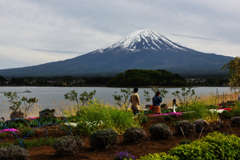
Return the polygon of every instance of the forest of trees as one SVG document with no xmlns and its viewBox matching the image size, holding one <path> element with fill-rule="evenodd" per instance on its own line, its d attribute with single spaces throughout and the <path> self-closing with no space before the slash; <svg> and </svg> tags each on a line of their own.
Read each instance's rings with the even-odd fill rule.
<svg viewBox="0 0 240 160">
<path fill-rule="evenodd" d="M 145 86 L 187 86 L 188 84 L 184 78 L 177 74 L 174 74 L 168 71 L 164 70 L 147 70 L 135 69 L 131 69 L 133 70 L 128 70 L 124 72 L 126 73 L 121 73 L 112 78 L 108 83 L 108 86 L 116 87 Z"/>
</svg>

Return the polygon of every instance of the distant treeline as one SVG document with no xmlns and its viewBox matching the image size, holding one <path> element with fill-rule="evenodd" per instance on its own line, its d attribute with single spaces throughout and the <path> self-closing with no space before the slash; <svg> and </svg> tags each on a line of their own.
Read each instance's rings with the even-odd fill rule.
<svg viewBox="0 0 240 160">
<path fill-rule="evenodd" d="M 108 86 L 120 87 L 124 87 L 124 86 L 128 87 L 133 86 L 187 86 L 188 84 L 184 78 L 177 74 L 174 74 L 168 71 L 164 70 L 149 70 L 131 69 L 133 70 L 128 70 L 124 72 L 126 73 L 121 73 L 112 78 L 108 83 Z"/>
<path fill-rule="evenodd" d="M 102 76 L 94 77 L 75 77 L 71 76 L 57 77 L 36 77 L 6 78 L 0 75 L 0 86 L 103 86 L 118 87 L 149 86 L 170 86 L 168 87 L 175 86 L 223 86 L 228 83 L 228 79 L 227 75 L 200 75 L 196 76 L 190 75 L 184 77 L 177 74 L 174 74 L 168 71 L 164 70 L 149 70 L 131 69 L 133 70 L 128 70 L 123 73 L 120 73 L 115 76 L 109 77 Z"/>
</svg>

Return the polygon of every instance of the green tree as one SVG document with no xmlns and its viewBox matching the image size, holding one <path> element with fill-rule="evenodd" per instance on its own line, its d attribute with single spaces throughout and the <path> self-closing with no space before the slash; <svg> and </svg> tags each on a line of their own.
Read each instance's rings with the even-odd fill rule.
<svg viewBox="0 0 240 160">
<path fill-rule="evenodd" d="M 128 108 L 130 103 L 129 98 L 130 100 L 130 94 L 131 96 L 132 92 L 129 88 L 125 89 L 121 89 L 120 94 L 115 94 L 113 95 L 114 99 L 119 107 L 122 108 L 124 108 L 126 111 Z"/>
<path fill-rule="evenodd" d="M 229 74 L 230 76 L 228 85 L 231 87 L 231 91 L 233 89 L 235 90 L 240 88 L 240 57 L 235 57 L 235 58 L 229 61 L 229 63 L 225 64 L 222 69 L 225 70 L 229 69 L 227 70 L 229 70 Z"/>
<path fill-rule="evenodd" d="M 80 111 L 79 108 L 79 102 L 83 103 L 82 104 L 82 106 L 87 104 L 87 102 L 90 102 L 88 101 L 92 100 L 93 96 L 96 94 L 96 90 L 89 92 L 89 93 L 85 91 L 79 95 L 79 96 L 78 98 L 78 94 L 75 90 L 71 90 L 73 91 L 68 92 L 65 94 L 64 95 L 65 99 L 69 100 L 70 101 L 74 101 L 78 104 L 76 104 L 77 106 L 78 112 Z"/>
</svg>

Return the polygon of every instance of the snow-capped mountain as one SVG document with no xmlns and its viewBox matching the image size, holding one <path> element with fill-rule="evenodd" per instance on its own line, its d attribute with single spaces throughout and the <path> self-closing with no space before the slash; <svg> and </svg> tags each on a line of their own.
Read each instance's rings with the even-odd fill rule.
<svg viewBox="0 0 240 160">
<path fill-rule="evenodd" d="M 0 70 L 0 76 L 10 76 L 14 77 L 19 76 L 62 76 L 69 75 L 73 76 L 92 75 L 98 75 L 115 74 L 130 69 L 163 69 L 182 74 L 215 74 L 221 72 L 221 67 L 234 57 L 230 57 L 213 54 L 202 53 L 182 46 L 177 44 L 163 36 L 149 29 L 141 29 L 143 30 L 138 30 L 125 37 L 121 40 L 108 47 L 100 49 L 94 51 L 71 59 L 34 66 L 21 68 Z"/>
<path fill-rule="evenodd" d="M 177 51 L 182 50 L 180 51 L 185 51 L 189 50 L 188 48 L 181 46 L 171 41 L 165 37 L 149 29 L 141 29 L 143 30 L 138 30 L 125 37 L 121 40 L 111 46 L 107 48 L 101 49 L 98 51 L 103 52 L 109 50 L 121 49 L 126 51 L 127 52 L 136 52 L 142 50 L 166 50 Z"/>
</svg>

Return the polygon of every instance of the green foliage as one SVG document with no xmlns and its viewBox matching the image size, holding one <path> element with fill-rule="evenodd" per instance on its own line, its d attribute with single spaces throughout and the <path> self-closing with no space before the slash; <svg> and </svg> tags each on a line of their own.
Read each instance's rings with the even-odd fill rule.
<svg viewBox="0 0 240 160">
<path fill-rule="evenodd" d="M 207 108 L 206 103 L 205 101 L 197 101 L 193 100 L 187 104 L 182 104 L 181 107 L 178 107 L 182 110 L 180 111 L 186 112 L 183 115 L 184 119 L 186 119 L 192 121 L 196 120 L 197 119 L 203 119 L 207 121 L 208 122 L 214 121 L 219 119 L 218 113 L 216 112 L 209 112 L 211 111 Z"/>
<path fill-rule="evenodd" d="M 170 137 L 171 135 L 170 128 L 165 124 L 160 123 L 152 125 L 149 129 L 149 131 L 153 139 L 164 139 Z"/>
<path fill-rule="evenodd" d="M 182 88 L 181 91 L 176 90 L 178 91 L 172 93 L 172 95 L 173 95 L 179 99 L 180 103 L 180 105 L 184 104 L 188 104 L 190 101 L 191 99 L 192 101 L 194 94 L 195 96 L 195 90 L 193 89 L 190 88 L 192 87 L 188 87 L 186 90 L 186 88 Z"/>
<path fill-rule="evenodd" d="M 183 135 L 185 136 L 190 135 L 190 134 L 195 132 L 196 130 L 195 125 L 187 120 L 184 120 L 176 122 L 175 128 L 175 132 L 180 135 L 184 134 Z"/>
<path fill-rule="evenodd" d="M 77 136 L 68 135 L 66 136 L 62 136 L 64 137 L 57 138 L 53 144 L 54 145 L 52 145 L 56 152 L 55 151 L 55 155 L 60 156 L 65 156 L 72 155 L 78 151 L 79 147 L 83 146 L 82 145 L 82 141 L 81 138 Z"/>
<path fill-rule="evenodd" d="M 132 118 L 133 116 L 132 112 L 126 111 L 127 110 L 122 110 L 110 105 L 101 103 L 97 100 L 94 100 L 94 102 L 90 103 L 88 107 L 84 106 L 85 107 L 81 107 L 81 111 L 79 115 L 75 116 L 68 117 L 68 122 L 74 122 L 79 123 L 79 124 L 75 130 L 77 134 L 89 135 L 92 131 L 99 129 L 112 128 L 119 133 L 124 133 L 124 131 L 128 128 L 133 126 L 135 127 L 140 126 L 139 121 L 136 121 L 138 120 Z M 82 131 L 84 132 L 79 132 Z"/>
<path fill-rule="evenodd" d="M 7 125 L 6 122 L 2 123 L 2 126 L 6 126 L 6 124 L 8 128 L 23 129 L 21 128 L 29 127 L 29 123 L 26 121 L 22 119 L 16 119 L 18 120 L 11 121 L 7 121 Z"/>
<path fill-rule="evenodd" d="M 23 96 L 21 100 L 24 104 L 25 107 L 23 107 L 24 111 L 25 118 L 26 118 L 29 110 L 34 104 L 38 102 L 38 99 L 36 97 L 30 98 L 25 97 Z"/>
<path fill-rule="evenodd" d="M 240 57 L 235 57 L 235 58 L 229 61 L 229 63 L 225 64 L 222 69 L 224 70 L 228 70 L 229 72 L 230 77 L 229 82 L 229 84 L 228 85 L 232 88 L 230 89 L 234 89 L 235 90 L 240 88 Z"/>
<path fill-rule="evenodd" d="M 155 153 L 153 154 L 149 153 L 149 154 L 145 156 L 142 156 L 138 159 L 141 160 L 178 160 L 180 159 L 176 156 L 173 156 L 165 153 L 163 152 L 161 153 Z"/>
<path fill-rule="evenodd" d="M 32 131 L 33 129 L 30 128 L 28 127 L 22 129 L 20 132 L 21 137 L 24 137 L 28 135 L 28 137 L 33 137 L 35 135 L 35 131 Z M 32 131 L 32 132 L 31 131 Z M 31 132 L 31 133 L 30 132 Z M 29 133 L 30 133 L 30 134 Z"/>
<path fill-rule="evenodd" d="M 123 141 L 127 144 L 136 143 L 141 140 L 145 138 L 146 136 L 146 135 L 145 131 L 140 128 L 136 127 L 131 127 L 127 129 L 123 135 L 124 139 L 123 137 Z"/>
<path fill-rule="evenodd" d="M 24 108 L 24 115 L 26 119 L 29 110 L 34 104 L 38 102 L 38 99 L 35 97 L 31 98 L 27 98 L 23 96 L 22 99 L 18 99 L 20 98 L 18 97 L 16 92 L 4 92 L 4 96 L 5 96 L 10 99 L 9 102 L 11 104 L 9 108 L 11 110 L 16 112 L 17 111 L 21 111 L 21 110 L 20 106 L 21 107 L 22 102 L 24 103 L 24 107 L 22 107 L 23 110 Z"/>
<path fill-rule="evenodd" d="M 40 125 L 49 124 L 53 124 L 51 123 L 58 124 L 66 122 L 64 121 L 66 120 L 62 120 L 58 118 L 50 116 L 46 117 L 39 117 L 35 120 L 34 120 L 29 123 L 33 126 L 39 126 L 40 123 Z"/>
<path fill-rule="evenodd" d="M 235 135 L 227 135 L 220 133 L 216 132 L 208 134 L 206 137 L 195 141 L 190 144 L 182 145 L 180 145 L 171 149 L 169 153 L 172 155 L 178 156 L 181 159 L 202 159 L 206 160 L 219 159 L 224 160 L 235 159 L 239 159 L 240 157 L 240 147 L 239 142 L 240 144 L 240 138 Z"/>
<path fill-rule="evenodd" d="M 10 99 L 9 100 L 8 102 L 12 105 L 9 106 L 9 109 L 13 111 L 17 111 L 20 110 L 21 102 L 19 99 L 19 97 L 18 97 L 16 92 L 11 93 L 13 92 L 4 92 L 4 96 L 5 96 Z"/>
<path fill-rule="evenodd" d="M 68 92 L 65 94 L 64 95 L 65 99 L 69 100 L 70 101 L 75 101 L 77 104 L 78 112 L 79 110 L 79 102 L 83 103 L 82 104 L 82 106 L 87 105 L 88 102 L 92 100 L 94 95 L 96 94 L 96 90 L 89 92 L 89 93 L 85 91 L 79 95 L 79 96 L 78 98 L 78 94 L 75 90 L 71 90 L 73 91 Z"/>
<path fill-rule="evenodd" d="M 56 138 L 50 137 L 46 137 L 48 138 L 42 138 L 36 139 L 26 140 L 22 141 L 22 139 L 20 139 L 22 142 L 24 148 L 29 148 L 43 146 L 49 146 L 53 144 L 55 142 Z M 17 140 L 12 144 L 17 145 L 21 144 L 20 143 L 20 142 L 21 141 Z"/>
<path fill-rule="evenodd" d="M 177 74 L 172 74 L 171 72 L 164 70 L 146 70 L 136 69 L 133 69 L 125 71 L 125 73 L 121 73 L 110 79 L 108 86 L 122 87 L 126 87 L 145 86 L 186 86 L 187 84 L 186 80 L 184 78 Z"/>
<path fill-rule="evenodd" d="M 129 103 L 130 96 L 132 93 L 132 91 L 128 88 L 126 89 L 121 89 L 121 93 L 119 94 L 115 94 L 113 95 L 114 99 L 119 107 L 124 109 L 127 110 L 129 106 L 130 102 Z"/>
<path fill-rule="evenodd" d="M 115 144 L 117 143 L 118 137 L 118 133 L 112 129 L 101 129 L 103 130 L 99 130 L 94 132 L 90 135 L 90 144 L 93 148 L 100 149 L 107 149 L 111 147 Z"/>
<path fill-rule="evenodd" d="M 0 148 L 0 159 L 3 160 L 28 160 L 29 156 L 29 155 L 28 151 L 23 148 L 21 148 L 18 146 L 12 145 L 4 148 Z"/>
</svg>

